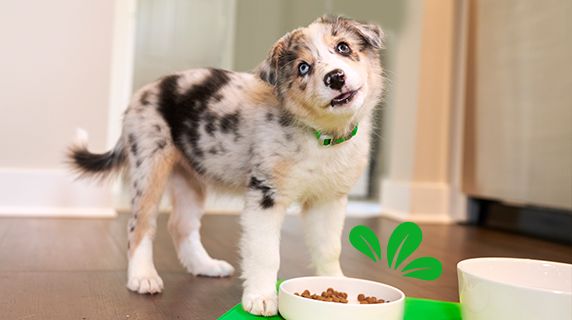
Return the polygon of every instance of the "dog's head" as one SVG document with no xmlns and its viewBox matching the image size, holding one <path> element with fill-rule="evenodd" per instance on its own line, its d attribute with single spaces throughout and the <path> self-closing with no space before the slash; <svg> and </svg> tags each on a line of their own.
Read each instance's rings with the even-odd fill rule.
<svg viewBox="0 0 572 320">
<path fill-rule="evenodd" d="M 361 23 L 348 18 L 324 16 L 318 19 L 308 26 L 294 30 L 277 41 L 271 50 L 267 58 L 258 69 L 260 77 L 274 87 L 277 95 L 285 108 L 307 124 L 323 130 L 336 131 L 346 130 L 374 107 L 378 102 L 382 89 L 382 70 L 380 64 L 380 50 L 382 46 L 382 31 L 377 25 Z"/>
</svg>

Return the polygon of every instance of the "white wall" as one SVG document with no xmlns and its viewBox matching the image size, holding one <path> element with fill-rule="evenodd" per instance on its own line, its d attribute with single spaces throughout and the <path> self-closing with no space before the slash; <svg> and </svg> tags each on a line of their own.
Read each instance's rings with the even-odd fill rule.
<svg viewBox="0 0 572 320">
<path fill-rule="evenodd" d="M 16 206 L 25 212 L 47 212 L 57 207 L 92 209 L 106 206 L 107 196 L 100 188 L 91 188 L 84 184 L 72 185 L 69 178 L 62 169 L 66 146 L 71 141 L 76 127 L 83 127 L 89 131 L 91 139 L 90 143 L 94 150 L 103 150 L 106 145 L 114 1 L 110 0 L 87 1 L 73 0 L 60 0 L 38 1 L 0 1 L 0 40 L 2 47 L 0 54 L 0 169 L 0 189 L 4 191 L 0 201 L 0 212 L 8 213 Z M 95 193 L 96 202 L 82 200 L 76 195 L 71 202 L 70 188 L 80 188 L 85 187 L 84 193 Z M 27 194 L 28 200 L 16 196 L 21 193 Z M 47 192 L 54 195 L 48 199 L 42 196 Z"/>
</svg>

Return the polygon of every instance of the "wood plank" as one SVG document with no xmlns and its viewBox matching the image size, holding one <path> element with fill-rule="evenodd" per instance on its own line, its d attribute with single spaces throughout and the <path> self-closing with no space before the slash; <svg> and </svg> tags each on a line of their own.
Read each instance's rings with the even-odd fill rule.
<svg viewBox="0 0 572 320">
<path fill-rule="evenodd" d="M 111 237 L 110 233 L 117 221 L 113 219 L 2 219 L 2 224 L 8 227 L 0 244 L 0 271 L 66 271 L 89 270 L 115 270 L 123 268 L 126 264 L 127 258 L 125 252 L 118 247 Z"/>
</svg>

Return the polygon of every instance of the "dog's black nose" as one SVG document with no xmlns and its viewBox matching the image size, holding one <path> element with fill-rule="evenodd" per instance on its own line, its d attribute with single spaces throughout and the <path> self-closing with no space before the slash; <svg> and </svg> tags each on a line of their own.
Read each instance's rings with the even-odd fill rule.
<svg viewBox="0 0 572 320">
<path fill-rule="evenodd" d="M 341 90 L 345 83 L 345 76 L 344 72 L 340 69 L 336 69 L 326 74 L 324 78 L 324 82 L 326 86 L 334 90 Z"/>
</svg>

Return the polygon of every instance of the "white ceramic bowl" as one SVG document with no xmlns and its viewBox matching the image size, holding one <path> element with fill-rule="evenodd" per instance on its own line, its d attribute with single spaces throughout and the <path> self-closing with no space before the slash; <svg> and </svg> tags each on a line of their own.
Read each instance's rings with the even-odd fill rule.
<svg viewBox="0 0 572 320">
<path fill-rule="evenodd" d="M 333 277 L 302 277 L 284 281 L 279 287 L 279 312 L 286 320 L 318 320 L 322 319 L 333 320 L 347 320 L 351 319 L 368 320 L 403 320 L 405 294 L 397 288 L 377 282 L 353 278 Z M 348 304 L 318 301 L 294 295 L 308 289 L 311 293 L 320 294 L 329 288 L 348 293 Z M 360 305 L 357 300 L 357 295 L 361 293 L 389 301 L 382 304 Z"/>
<path fill-rule="evenodd" d="M 461 261 L 457 266 L 459 282 L 459 291 L 462 310 L 463 320 L 493 320 L 497 319 L 508 320 L 572 320 L 572 265 L 561 263 L 526 259 L 506 258 L 477 258 Z"/>
</svg>

